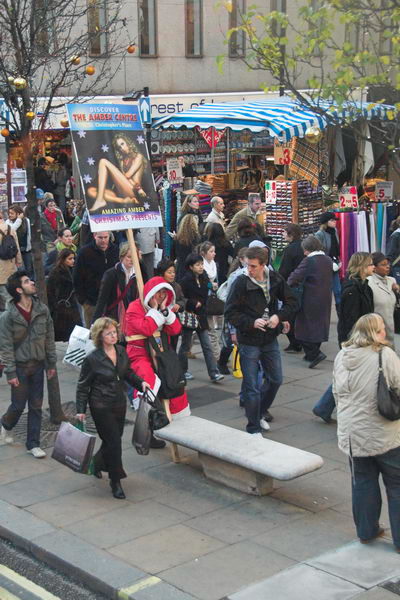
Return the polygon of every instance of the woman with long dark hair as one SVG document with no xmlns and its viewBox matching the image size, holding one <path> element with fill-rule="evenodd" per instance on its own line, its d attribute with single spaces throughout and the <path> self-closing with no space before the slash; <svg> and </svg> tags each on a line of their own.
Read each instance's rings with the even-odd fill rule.
<svg viewBox="0 0 400 600">
<path fill-rule="evenodd" d="M 56 341 L 68 341 L 73 329 L 77 325 L 81 325 L 81 321 L 73 281 L 72 273 L 75 261 L 75 251 L 68 249 L 62 249 L 58 254 L 55 265 L 51 271 L 47 280 L 47 292 L 49 308 L 53 321 Z"/>
<path fill-rule="evenodd" d="M 185 266 L 185 262 L 187 257 L 194 249 L 200 241 L 200 235 L 198 223 L 198 220 L 195 215 L 189 213 L 183 217 L 179 225 L 174 244 L 177 267 L 176 279 L 179 282 L 186 273 Z"/>
<path fill-rule="evenodd" d="M 220 285 L 226 281 L 229 268 L 229 263 L 232 258 L 234 253 L 233 248 L 226 236 L 223 228 L 220 224 L 211 222 L 207 224 L 204 230 L 204 235 L 205 241 L 211 242 L 215 248 L 215 260 L 217 267 L 218 284 Z"/>
</svg>

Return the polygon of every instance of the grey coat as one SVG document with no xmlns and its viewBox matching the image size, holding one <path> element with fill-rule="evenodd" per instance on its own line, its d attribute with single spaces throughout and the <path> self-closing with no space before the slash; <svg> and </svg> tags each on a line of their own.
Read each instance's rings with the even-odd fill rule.
<svg viewBox="0 0 400 600">
<path fill-rule="evenodd" d="M 373 295 L 374 311 L 382 317 L 385 323 L 387 338 L 390 343 L 394 346 L 394 312 L 396 301 L 396 296 L 392 288 L 396 281 L 393 277 L 381 277 L 375 273 L 368 277 L 368 286 L 372 289 Z"/>
<path fill-rule="evenodd" d="M 332 291 L 332 259 L 324 254 L 313 254 L 305 257 L 297 268 L 290 275 L 288 279 L 289 286 L 296 287 L 303 284 L 303 291 L 301 309 L 296 315 L 295 326 L 295 338 L 301 341 L 319 343 L 329 340 L 329 331 L 331 311 Z"/>
<path fill-rule="evenodd" d="M 321 243 L 326 254 L 329 255 L 331 248 L 331 235 L 326 231 L 322 229 L 320 229 L 314 234 Z M 339 244 L 339 239 L 337 231 L 335 229 L 335 232 L 338 244 Z"/>
<path fill-rule="evenodd" d="M 5 312 L 0 316 L 0 327 L 1 355 L 5 365 L 5 372 L 8 380 L 14 379 L 16 375 L 16 363 L 25 363 L 31 360 L 44 361 L 46 369 L 54 369 L 57 361 L 53 324 L 48 307 L 38 299 L 33 298 L 31 319 L 29 324 L 16 307 L 14 299 L 10 301 Z"/>
</svg>

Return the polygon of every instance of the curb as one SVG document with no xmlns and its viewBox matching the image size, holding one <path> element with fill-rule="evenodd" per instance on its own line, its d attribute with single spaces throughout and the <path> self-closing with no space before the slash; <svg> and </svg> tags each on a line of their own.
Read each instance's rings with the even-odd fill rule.
<svg viewBox="0 0 400 600">
<path fill-rule="evenodd" d="M 61 529 L 56 528 L 32 514 L 0 499 L 0 536 L 32 555 L 49 566 L 67 575 L 72 575 L 83 583 L 91 590 L 100 593 L 113 600 L 197 600 L 197 599 L 157 577 L 144 572 L 118 559 L 107 552 L 96 547 Z"/>
</svg>

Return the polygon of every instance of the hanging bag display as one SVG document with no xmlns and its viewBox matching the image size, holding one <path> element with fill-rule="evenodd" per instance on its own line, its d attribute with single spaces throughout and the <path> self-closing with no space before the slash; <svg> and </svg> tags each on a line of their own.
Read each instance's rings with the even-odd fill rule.
<svg viewBox="0 0 400 600">
<path fill-rule="evenodd" d="M 400 398 L 398 394 L 388 386 L 384 373 L 382 365 L 382 349 L 379 352 L 379 373 L 378 378 L 377 401 L 377 408 L 381 416 L 391 421 L 394 421 L 400 419 Z"/>
</svg>

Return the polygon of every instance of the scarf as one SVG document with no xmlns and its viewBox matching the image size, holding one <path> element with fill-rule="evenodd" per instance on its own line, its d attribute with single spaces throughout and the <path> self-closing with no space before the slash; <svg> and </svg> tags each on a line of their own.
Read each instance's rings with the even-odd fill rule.
<svg viewBox="0 0 400 600">
<path fill-rule="evenodd" d="M 50 224 L 51 228 L 55 231 L 57 231 L 57 215 L 56 211 L 52 212 L 48 209 L 46 208 L 44 211 L 46 218 Z"/>
<path fill-rule="evenodd" d="M 215 260 L 209 261 L 208 262 L 205 258 L 204 261 L 204 269 L 206 272 L 208 276 L 210 281 L 213 282 L 217 280 L 217 266 Z"/>
</svg>

